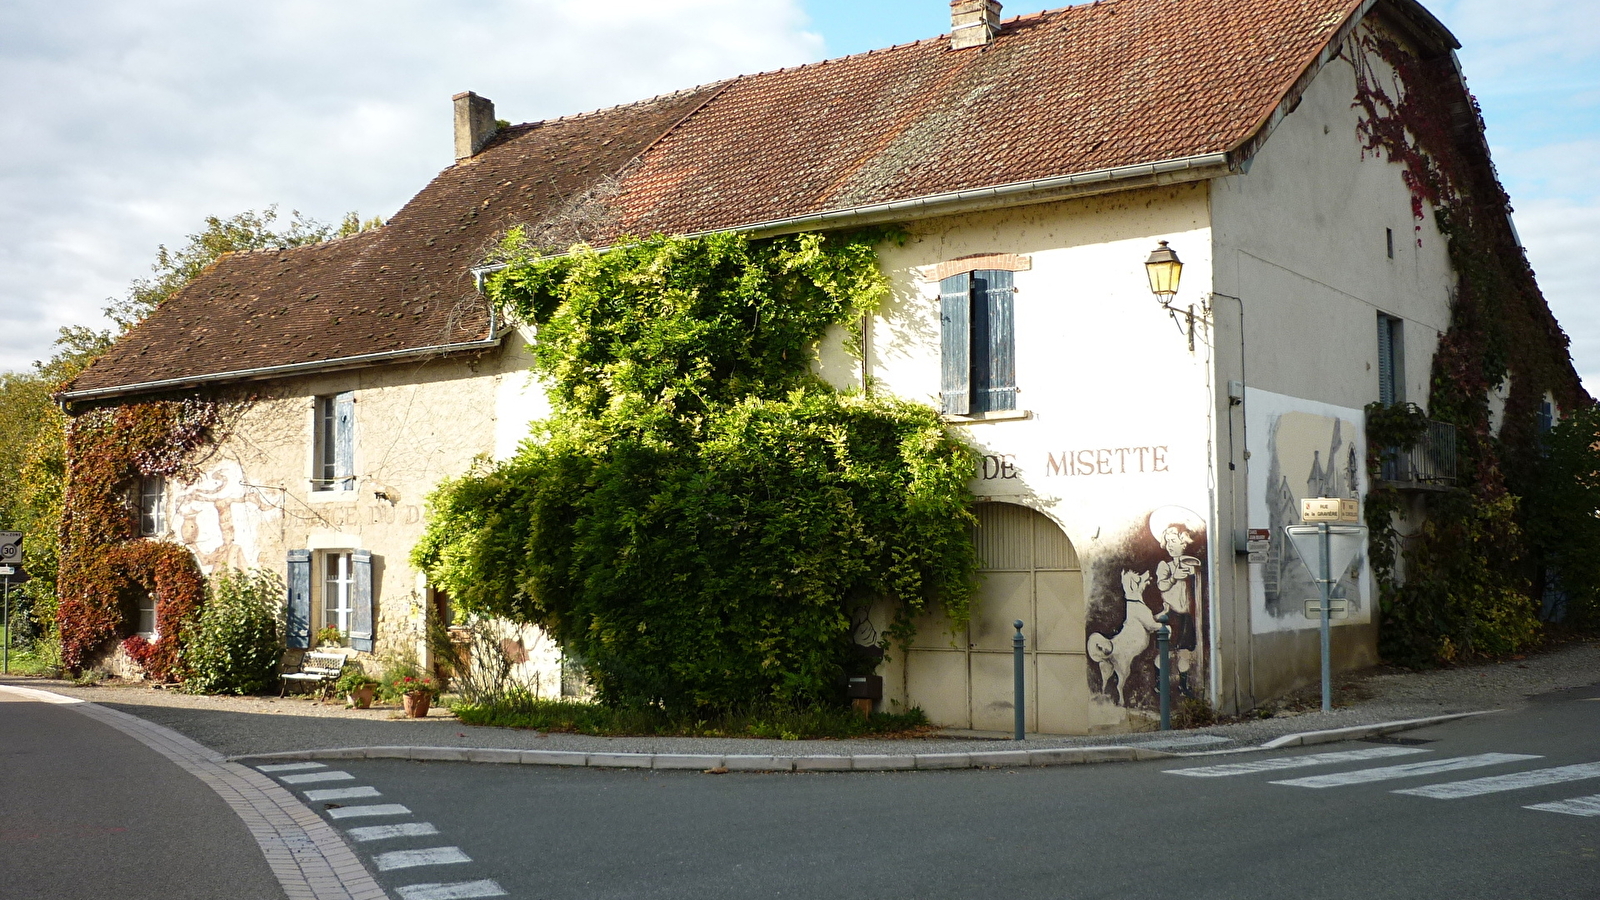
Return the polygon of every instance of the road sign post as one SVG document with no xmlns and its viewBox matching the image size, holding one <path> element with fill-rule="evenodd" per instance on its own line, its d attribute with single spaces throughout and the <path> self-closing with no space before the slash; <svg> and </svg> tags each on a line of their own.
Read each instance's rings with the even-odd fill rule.
<svg viewBox="0 0 1600 900">
<path fill-rule="evenodd" d="M 28 580 L 28 574 L 21 569 L 23 533 L 17 532 L 0 532 L 0 626 L 4 632 L 4 640 L 0 642 L 0 673 L 9 674 L 9 649 L 12 639 L 9 617 L 9 589 L 12 584 L 20 584 Z"/>
<path fill-rule="evenodd" d="M 1303 518 L 1308 524 L 1286 527 L 1285 532 L 1319 586 L 1318 616 L 1320 631 L 1322 712 L 1331 712 L 1331 646 L 1332 588 L 1348 569 L 1366 542 L 1366 527 L 1353 523 L 1359 521 L 1357 503 L 1352 500 L 1311 499 L 1303 501 Z"/>
</svg>

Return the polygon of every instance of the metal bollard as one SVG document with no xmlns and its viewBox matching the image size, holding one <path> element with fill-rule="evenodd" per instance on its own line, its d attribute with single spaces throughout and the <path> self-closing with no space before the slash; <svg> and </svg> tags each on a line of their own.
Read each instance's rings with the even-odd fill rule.
<svg viewBox="0 0 1600 900">
<path fill-rule="evenodd" d="M 1022 631 L 1024 624 L 1022 620 L 1015 620 L 1014 625 L 1016 632 L 1013 638 L 1014 664 L 1014 740 L 1021 741 L 1025 739 L 1025 678 L 1024 674 L 1025 640 Z"/>
<path fill-rule="evenodd" d="M 1164 731 L 1171 730 L 1171 689 L 1169 673 L 1169 648 L 1171 631 L 1168 625 L 1168 615 L 1164 612 L 1155 618 L 1162 626 L 1156 631 L 1157 643 L 1157 661 L 1160 707 L 1160 730 Z"/>
</svg>

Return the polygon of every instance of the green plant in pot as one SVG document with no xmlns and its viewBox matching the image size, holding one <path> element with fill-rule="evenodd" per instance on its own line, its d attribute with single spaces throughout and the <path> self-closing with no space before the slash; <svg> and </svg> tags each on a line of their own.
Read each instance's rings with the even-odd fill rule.
<svg viewBox="0 0 1600 900">
<path fill-rule="evenodd" d="M 339 628 L 333 625 L 329 625 L 317 631 L 314 637 L 314 647 L 319 648 L 340 648 L 345 646 L 345 635 Z"/>
<path fill-rule="evenodd" d="M 339 677 L 335 683 L 335 690 L 346 695 L 348 707 L 364 709 L 371 707 L 377 688 L 381 682 L 377 679 L 367 674 L 361 666 L 348 662 L 342 669 Z"/>
<path fill-rule="evenodd" d="M 407 674 L 398 677 L 387 683 L 385 693 L 400 698 L 407 717 L 418 718 L 425 717 L 433 701 L 437 698 L 439 690 L 437 681 L 431 675 L 413 675 Z"/>
</svg>

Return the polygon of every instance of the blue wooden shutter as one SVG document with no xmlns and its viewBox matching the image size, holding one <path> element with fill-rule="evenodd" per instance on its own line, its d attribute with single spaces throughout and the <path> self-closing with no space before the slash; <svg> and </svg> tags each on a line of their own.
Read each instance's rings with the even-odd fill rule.
<svg viewBox="0 0 1600 900">
<path fill-rule="evenodd" d="M 353 393 L 347 392 L 336 395 L 334 399 L 335 477 L 339 479 L 337 489 L 342 490 L 354 490 L 354 406 Z"/>
<path fill-rule="evenodd" d="M 941 384 L 942 412 L 952 415 L 967 415 L 972 407 L 971 365 L 971 273 L 963 273 L 941 280 Z"/>
<path fill-rule="evenodd" d="M 1394 377 L 1394 335 L 1393 320 L 1388 316 L 1379 314 L 1378 319 L 1379 400 L 1383 405 L 1393 405 L 1396 400 Z"/>
<path fill-rule="evenodd" d="M 356 650 L 371 653 L 374 648 L 374 602 L 372 552 L 365 550 L 357 550 L 352 553 L 352 577 L 351 594 L 352 616 L 349 635 L 351 647 Z"/>
<path fill-rule="evenodd" d="M 310 645 L 311 627 L 311 551 L 302 549 L 287 551 L 287 601 L 285 639 L 288 648 L 308 649 Z"/>
<path fill-rule="evenodd" d="M 973 273 L 972 291 L 974 300 L 972 321 L 973 369 L 973 408 L 982 411 L 1016 409 L 1014 306 L 1013 273 L 1009 271 L 987 270 Z"/>
</svg>

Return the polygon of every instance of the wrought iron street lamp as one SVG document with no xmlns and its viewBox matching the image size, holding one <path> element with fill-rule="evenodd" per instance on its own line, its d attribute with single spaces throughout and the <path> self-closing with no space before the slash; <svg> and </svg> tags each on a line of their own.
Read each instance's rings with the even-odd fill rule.
<svg viewBox="0 0 1600 900">
<path fill-rule="evenodd" d="M 1193 303 L 1181 311 L 1172 305 L 1179 289 L 1184 264 L 1164 239 L 1151 254 L 1145 263 L 1151 291 L 1157 296 L 1160 303 L 1175 320 L 1181 315 L 1185 318 L 1189 351 L 1195 350 L 1195 313 Z"/>
</svg>

